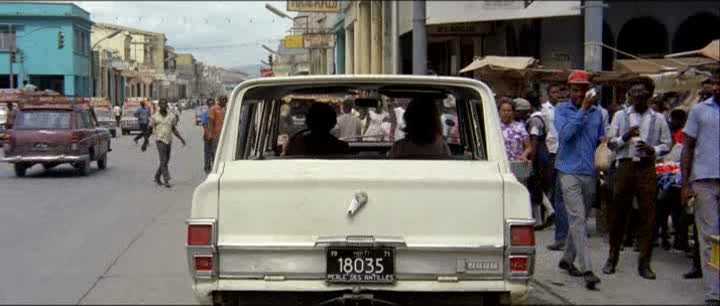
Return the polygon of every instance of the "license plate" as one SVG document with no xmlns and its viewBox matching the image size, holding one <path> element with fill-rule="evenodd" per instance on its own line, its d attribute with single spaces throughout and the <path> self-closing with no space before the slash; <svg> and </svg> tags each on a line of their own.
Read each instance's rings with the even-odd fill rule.
<svg viewBox="0 0 720 306">
<path fill-rule="evenodd" d="M 33 150 L 36 151 L 47 151 L 48 149 L 48 145 L 46 144 L 40 143 L 33 145 Z"/>
<path fill-rule="evenodd" d="M 326 278 L 328 282 L 345 283 L 392 283 L 395 281 L 394 260 L 394 248 L 327 248 L 327 263 Z"/>
</svg>

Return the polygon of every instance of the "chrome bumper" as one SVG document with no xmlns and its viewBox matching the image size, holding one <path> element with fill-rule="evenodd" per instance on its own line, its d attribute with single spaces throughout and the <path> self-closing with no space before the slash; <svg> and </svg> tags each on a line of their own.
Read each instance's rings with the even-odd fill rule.
<svg viewBox="0 0 720 306">
<path fill-rule="evenodd" d="M 3 162 L 14 163 L 26 162 L 37 163 L 51 162 L 56 163 L 65 163 L 83 161 L 90 159 L 89 155 L 85 154 L 86 155 L 64 155 L 42 156 L 23 156 L 19 155 L 17 156 L 1 158 Z"/>
</svg>

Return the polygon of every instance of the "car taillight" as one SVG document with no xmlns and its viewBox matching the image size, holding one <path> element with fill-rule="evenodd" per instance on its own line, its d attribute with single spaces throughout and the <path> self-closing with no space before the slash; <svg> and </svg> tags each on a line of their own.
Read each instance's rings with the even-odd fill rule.
<svg viewBox="0 0 720 306">
<path fill-rule="evenodd" d="M 527 225 L 515 225 L 510 227 L 510 232 L 511 246 L 535 246 L 535 241 L 534 230 L 533 226 Z"/>
<path fill-rule="evenodd" d="M 194 266 L 196 271 L 203 272 L 208 272 L 213 270 L 213 256 L 209 255 L 210 256 L 198 256 L 194 257 Z"/>
<path fill-rule="evenodd" d="M 510 264 L 510 271 L 513 273 L 527 273 L 529 269 L 529 260 L 528 256 L 511 256 L 509 260 Z"/>
<path fill-rule="evenodd" d="M 207 224 L 190 224 L 188 227 L 187 245 L 192 246 L 206 246 L 212 244 L 212 226 Z"/>
</svg>

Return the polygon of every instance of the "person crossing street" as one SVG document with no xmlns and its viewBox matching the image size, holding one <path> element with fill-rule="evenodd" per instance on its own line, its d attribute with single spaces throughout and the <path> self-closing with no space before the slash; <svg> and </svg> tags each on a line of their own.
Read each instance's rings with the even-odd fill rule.
<svg viewBox="0 0 720 306">
<path fill-rule="evenodd" d="M 159 157 L 159 165 L 155 174 L 154 180 L 158 185 L 162 185 L 168 188 L 171 188 L 170 181 L 169 164 L 173 135 L 179 139 L 184 147 L 186 143 L 184 139 L 177 130 L 176 126 L 178 121 L 177 116 L 168 110 L 168 104 L 166 100 L 162 99 L 159 102 L 159 111 L 153 115 L 150 122 L 154 130 L 154 134 L 156 138 L 156 145 Z M 164 184 L 161 180 L 161 175 L 164 180 Z"/>
<path fill-rule="evenodd" d="M 148 139 L 150 135 L 149 130 L 149 122 L 151 115 L 150 109 L 146 107 L 145 102 L 141 102 L 140 107 L 135 111 L 134 116 L 137 118 L 141 133 L 136 136 L 133 140 L 137 145 L 139 139 L 143 137 L 143 143 L 141 149 L 143 152 L 146 151 L 148 144 Z"/>
</svg>

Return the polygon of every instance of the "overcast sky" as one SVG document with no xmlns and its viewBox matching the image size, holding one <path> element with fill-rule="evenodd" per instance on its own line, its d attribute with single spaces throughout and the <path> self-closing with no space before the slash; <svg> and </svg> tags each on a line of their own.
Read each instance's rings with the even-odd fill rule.
<svg viewBox="0 0 720 306">
<path fill-rule="evenodd" d="M 152 2 L 132 1 L 74 1 L 77 5 L 90 12 L 93 21 L 116 24 L 166 34 L 168 44 L 176 48 L 177 52 L 194 54 L 196 58 L 205 63 L 227 67 L 252 64 L 258 64 L 260 60 L 266 60 L 268 53 L 260 45 L 265 44 L 275 49 L 287 30 L 291 27 L 292 21 L 277 16 L 264 8 L 267 2 L 285 12 L 286 1 L 209 1 L 195 2 L 179 1 L 175 2 L 167 1 Z"/>
</svg>

